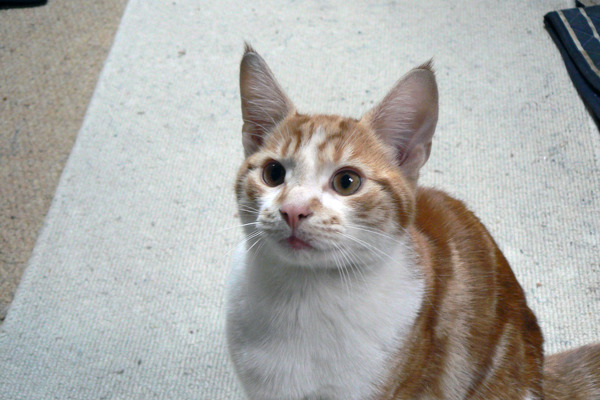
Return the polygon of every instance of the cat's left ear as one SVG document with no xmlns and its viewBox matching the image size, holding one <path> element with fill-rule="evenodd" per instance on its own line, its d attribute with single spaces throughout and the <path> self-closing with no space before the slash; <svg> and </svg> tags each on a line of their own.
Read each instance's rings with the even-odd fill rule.
<svg viewBox="0 0 600 400">
<path fill-rule="evenodd" d="M 418 177 L 420 168 L 425 164 L 429 157 L 434 133 L 438 117 L 438 95 L 437 86 L 431 63 L 430 62 L 412 70 L 397 82 L 384 99 L 363 117 L 383 141 L 395 149 L 399 166 L 409 178 L 416 181 Z"/>
</svg>

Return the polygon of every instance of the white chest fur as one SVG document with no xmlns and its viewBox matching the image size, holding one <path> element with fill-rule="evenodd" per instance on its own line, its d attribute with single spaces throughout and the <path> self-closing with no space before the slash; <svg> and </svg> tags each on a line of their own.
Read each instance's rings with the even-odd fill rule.
<svg viewBox="0 0 600 400">
<path fill-rule="evenodd" d="M 241 246 L 236 254 L 227 294 L 227 336 L 229 352 L 239 378 L 249 399 L 256 400 L 318 400 L 346 400 L 371 398 L 381 384 L 389 367 L 388 359 L 398 348 L 414 321 L 422 300 L 424 284 L 407 254 L 405 245 L 388 253 L 394 261 L 341 276 L 338 271 L 283 267 L 263 252 L 259 258 Z"/>
</svg>

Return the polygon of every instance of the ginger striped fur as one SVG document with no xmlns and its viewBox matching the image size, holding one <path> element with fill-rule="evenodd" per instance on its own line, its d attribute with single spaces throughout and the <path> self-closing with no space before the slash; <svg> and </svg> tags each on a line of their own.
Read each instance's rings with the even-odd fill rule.
<svg viewBox="0 0 600 400">
<path fill-rule="evenodd" d="M 481 222 L 464 204 L 441 191 L 418 186 L 419 171 L 429 158 L 438 112 L 438 92 L 431 62 L 414 69 L 397 82 L 385 98 L 360 119 L 329 115 L 307 115 L 298 112 L 275 79 L 266 62 L 248 45 L 241 63 L 240 82 L 243 120 L 242 141 L 246 157 L 234 183 L 239 212 L 246 238 L 237 250 L 227 291 L 226 331 L 230 359 L 249 400 L 284 400 L 517 399 L 600 399 L 600 345 L 592 345 L 544 358 L 542 333 L 523 291 L 502 252 Z"/>
</svg>

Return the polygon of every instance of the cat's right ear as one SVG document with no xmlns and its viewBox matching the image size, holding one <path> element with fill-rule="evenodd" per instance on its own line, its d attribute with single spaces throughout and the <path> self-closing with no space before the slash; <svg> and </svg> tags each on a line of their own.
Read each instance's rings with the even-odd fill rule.
<svg viewBox="0 0 600 400">
<path fill-rule="evenodd" d="M 240 72 L 240 87 L 242 114 L 244 123 L 242 131 L 242 140 L 246 157 L 257 151 L 263 143 L 266 137 L 274 128 L 280 122 L 289 114 L 295 110 L 293 105 L 279 85 L 270 69 L 264 60 L 251 46 L 246 43 L 244 56 L 241 61 Z"/>
</svg>

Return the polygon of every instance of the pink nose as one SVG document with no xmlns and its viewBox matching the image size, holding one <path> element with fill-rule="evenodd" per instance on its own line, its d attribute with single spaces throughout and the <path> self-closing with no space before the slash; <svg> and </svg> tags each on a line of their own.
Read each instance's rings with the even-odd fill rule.
<svg viewBox="0 0 600 400">
<path fill-rule="evenodd" d="M 287 204 L 280 208 L 280 212 L 283 218 L 290 227 L 295 230 L 303 220 L 309 217 L 312 213 L 308 205 Z"/>
</svg>

